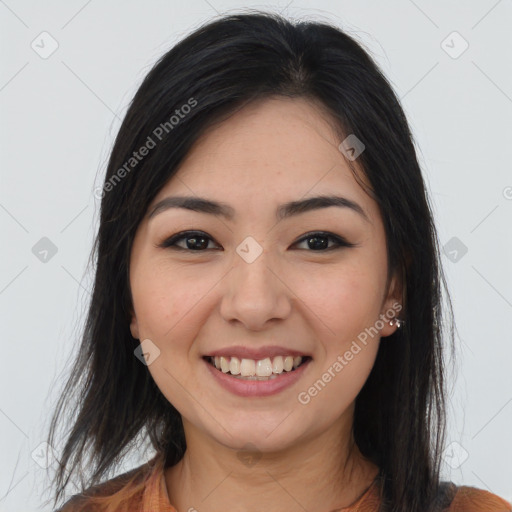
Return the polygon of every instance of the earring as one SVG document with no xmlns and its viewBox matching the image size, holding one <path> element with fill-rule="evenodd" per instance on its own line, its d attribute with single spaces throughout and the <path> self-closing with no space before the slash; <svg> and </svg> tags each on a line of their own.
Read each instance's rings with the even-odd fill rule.
<svg viewBox="0 0 512 512">
<path fill-rule="evenodd" d="M 395 324 L 396 321 L 397 328 L 400 328 L 402 323 L 406 322 L 397 318 L 395 319 L 390 320 L 389 324 L 392 326 Z"/>
</svg>

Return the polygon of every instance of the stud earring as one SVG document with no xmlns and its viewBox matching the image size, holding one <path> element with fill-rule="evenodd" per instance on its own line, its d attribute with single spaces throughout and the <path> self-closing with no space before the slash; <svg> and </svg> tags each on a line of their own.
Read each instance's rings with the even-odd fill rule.
<svg viewBox="0 0 512 512">
<path fill-rule="evenodd" d="M 395 324 L 396 321 L 397 328 L 400 328 L 403 322 L 404 323 L 406 322 L 397 318 L 395 319 L 390 320 L 389 324 L 392 326 Z"/>
</svg>

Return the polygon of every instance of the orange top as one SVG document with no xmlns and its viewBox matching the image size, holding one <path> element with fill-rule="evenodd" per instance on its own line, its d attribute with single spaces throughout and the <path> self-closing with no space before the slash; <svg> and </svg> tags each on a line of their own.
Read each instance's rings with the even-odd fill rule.
<svg viewBox="0 0 512 512">
<path fill-rule="evenodd" d="M 55 512 L 72 512 L 93 511 L 94 507 L 85 509 L 83 505 L 90 504 L 90 496 L 122 496 L 135 487 L 129 480 L 142 476 L 137 483 L 143 485 L 141 490 L 132 495 L 128 501 L 120 508 L 115 510 L 121 512 L 177 512 L 176 508 L 170 503 L 163 471 L 163 459 L 158 456 L 141 466 L 92 488 L 83 494 L 74 496 L 65 503 L 63 507 Z M 459 486 L 447 512 L 512 512 L 512 505 L 493 493 L 470 486 Z M 380 501 L 376 479 L 368 489 L 350 506 L 339 510 L 339 512 L 377 512 Z M 147 475 L 144 484 L 143 472 Z"/>
</svg>

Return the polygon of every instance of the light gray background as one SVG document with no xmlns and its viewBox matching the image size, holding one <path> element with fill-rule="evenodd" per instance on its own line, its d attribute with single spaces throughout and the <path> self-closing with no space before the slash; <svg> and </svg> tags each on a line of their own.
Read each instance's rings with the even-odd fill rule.
<svg viewBox="0 0 512 512">
<path fill-rule="evenodd" d="M 451 398 L 445 477 L 457 483 L 476 486 L 512 500 L 511 471 L 512 379 L 511 375 L 512 261 L 511 221 L 512 217 L 511 128 L 512 100 L 511 40 L 512 10 L 511 0 L 459 2 L 425 1 L 279 1 L 269 5 L 219 0 L 120 2 L 78 1 L 28 2 L 10 0 L 0 1 L 2 60 L 0 81 L 1 137 L 0 222 L 3 234 L 0 297 L 2 340 L 0 401 L 0 511 L 52 510 L 37 508 L 49 496 L 44 494 L 46 471 L 36 462 L 46 435 L 50 411 L 62 385 L 61 369 L 76 348 L 92 281 L 85 269 L 97 222 L 99 202 L 92 192 L 101 183 L 109 150 L 132 95 L 153 63 L 176 41 L 207 20 L 229 10 L 235 12 L 244 7 L 269 8 L 292 16 L 331 20 L 359 39 L 373 55 L 396 89 L 410 121 L 434 207 L 441 244 L 460 244 L 443 258 L 457 319 L 458 377 L 450 374 Z M 42 237 L 50 238 L 58 252 L 43 263 L 31 250 Z M 45 60 L 30 47 L 34 40 L 40 52 L 51 49 L 49 36 L 39 36 L 46 30 L 60 46 Z M 455 59 L 465 43 L 451 32 L 457 31 L 470 46 Z M 134 455 L 124 468 L 145 462 Z M 468 248 L 466 255 L 460 251 L 461 243 Z"/>
</svg>

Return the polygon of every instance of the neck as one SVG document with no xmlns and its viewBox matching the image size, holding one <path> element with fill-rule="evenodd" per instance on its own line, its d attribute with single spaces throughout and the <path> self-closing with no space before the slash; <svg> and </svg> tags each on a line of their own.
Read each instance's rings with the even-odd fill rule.
<svg viewBox="0 0 512 512">
<path fill-rule="evenodd" d="M 378 468 L 362 456 L 354 442 L 347 424 L 338 424 L 312 439 L 302 440 L 294 445 L 278 452 L 252 453 L 241 454 L 239 450 L 229 448 L 206 436 L 187 423 L 185 429 L 187 441 L 187 449 L 181 461 L 173 467 L 166 468 L 164 474 L 170 502 L 178 511 L 207 510 L 211 512 L 223 512 L 227 509 L 242 512 L 257 512 L 263 509 L 267 512 L 277 512 L 285 509 L 291 512 L 331 512 L 351 505 L 369 488 L 378 473 Z"/>
</svg>

